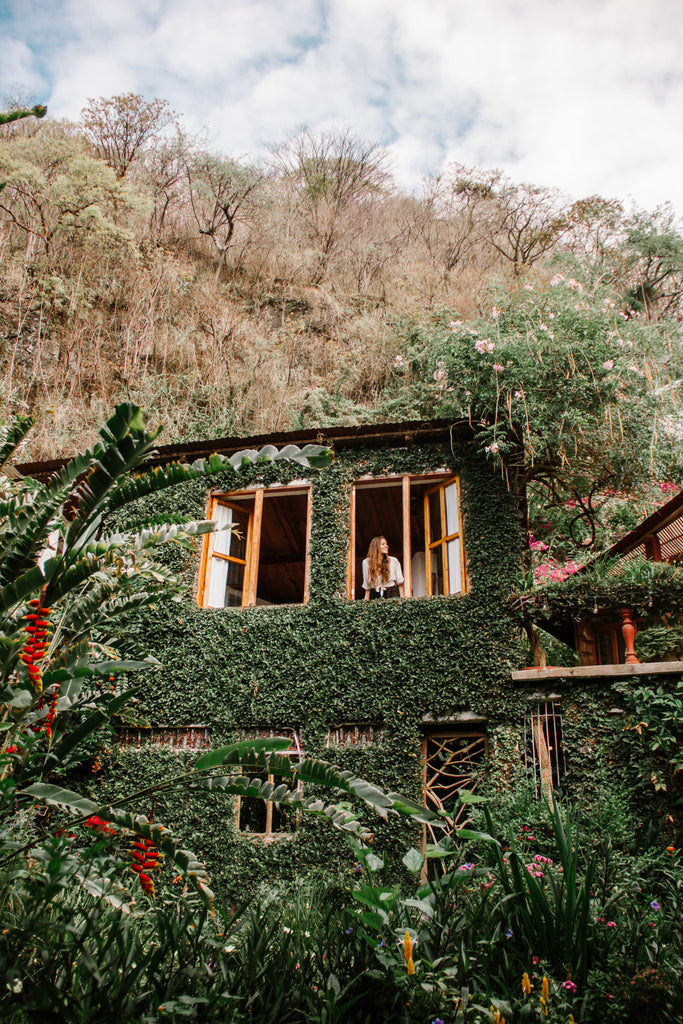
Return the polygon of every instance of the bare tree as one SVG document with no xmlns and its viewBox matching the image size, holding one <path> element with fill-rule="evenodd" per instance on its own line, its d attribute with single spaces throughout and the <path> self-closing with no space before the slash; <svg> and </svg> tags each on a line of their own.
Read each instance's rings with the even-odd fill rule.
<svg viewBox="0 0 683 1024">
<path fill-rule="evenodd" d="M 459 198 L 461 210 L 471 218 L 477 233 L 505 259 L 512 263 L 516 275 L 523 267 L 532 265 L 553 248 L 569 226 L 565 208 L 560 196 L 555 190 L 526 184 L 516 184 L 497 171 L 484 171 L 455 164 L 450 174 L 454 193 Z"/>
<path fill-rule="evenodd" d="M 243 164 L 229 158 L 202 152 L 187 163 L 186 168 L 192 211 L 200 233 L 210 239 L 219 254 L 218 273 L 225 262 L 228 251 L 234 243 L 236 229 L 240 223 L 246 223 L 255 210 L 260 186 L 263 181 L 263 174 L 255 167 Z"/>
<path fill-rule="evenodd" d="M 387 189 L 390 179 L 386 165 L 386 154 L 381 146 L 358 139 L 347 129 L 316 134 L 302 129 L 282 145 L 271 147 L 276 170 L 296 193 L 298 214 L 308 239 L 315 249 L 317 256 L 317 265 L 313 273 L 313 283 L 318 284 L 324 277 L 333 256 L 339 248 L 344 222 L 350 210 Z"/>
<path fill-rule="evenodd" d="M 85 133 L 97 152 L 114 170 L 118 178 L 123 178 L 141 148 L 173 122 L 175 115 L 167 102 L 158 98 L 147 102 L 141 95 L 130 92 L 109 98 L 89 99 L 81 114 L 81 120 Z"/>
<path fill-rule="evenodd" d="M 171 138 L 162 137 L 154 139 L 151 145 L 145 149 L 142 159 L 142 167 L 146 185 L 151 192 L 154 203 L 154 207 L 150 219 L 150 229 L 156 238 L 160 237 L 166 217 L 170 209 L 181 201 L 187 178 L 187 168 L 191 158 L 193 144 L 191 139 L 177 126 L 175 136 Z"/>
</svg>

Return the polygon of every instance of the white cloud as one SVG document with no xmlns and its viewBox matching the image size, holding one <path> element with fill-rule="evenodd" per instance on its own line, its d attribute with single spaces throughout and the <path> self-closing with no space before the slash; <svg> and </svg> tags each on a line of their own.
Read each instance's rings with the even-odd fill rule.
<svg viewBox="0 0 683 1024">
<path fill-rule="evenodd" d="M 408 187 L 449 160 L 498 166 L 517 179 L 556 186 L 575 195 L 599 192 L 651 206 L 670 198 L 683 213 L 683 126 L 679 117 L 683 99 L 683 5 L 674 0 L 580 0 L 410 0 L 123 0 L 95 7 L 89 0 L 66 0 L 53 4 L 51 23 L 37 21 L 37 0 L 12 0 L 13 17 L 3 26 L 0 89 L 21 79 L 33 90 L 43 78 L 51 83 L 49 102 L 53 114 L 77 117 L 87 97 L 133 90 L 167 99 L 193 130 L 208 125 L 208 146 L 238 155 L 259 155 L 267 141 L 280 139 L 302 122 L 315 129 L 349 124 L 360 136 L 388 143 L 399 181 Z"/>
</svg>

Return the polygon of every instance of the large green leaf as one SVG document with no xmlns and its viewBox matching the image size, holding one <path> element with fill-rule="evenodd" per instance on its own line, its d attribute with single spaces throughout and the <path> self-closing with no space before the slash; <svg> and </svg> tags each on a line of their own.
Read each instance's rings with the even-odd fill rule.
<svg viewBox="0 0 683 1024">
<path fill-rule="evenodd" d="M 265 761 L 258 762 L 257 758 L 249 759 L 248 754 L 253 751 L 256 756 L 264 751 L 288 749 L 291 745 L 291 740 L 284 737 L 276 737 L 274 738 L 258 738 L 241 741 L 228 745 L 203 756 L 194 765 L 194 772 L 202 771 L 225 764 L 245 763 L 252 766 L 261 765 L 265 766 Z"/>
</svg>

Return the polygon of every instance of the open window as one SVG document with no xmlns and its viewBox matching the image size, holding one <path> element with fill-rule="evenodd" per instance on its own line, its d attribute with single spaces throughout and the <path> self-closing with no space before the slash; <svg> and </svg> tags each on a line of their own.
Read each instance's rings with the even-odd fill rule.
<svg viewBox="0 0 683 1024">
<path fill-rule="evenodd" d="M 561 789 L 564 780 L 565 768 L 561 704 L 559 700 L 548 700 L 534 705 L 525 719 L 525 758 L 527 770 L 537 798 L 541 795 L 551 799 L 554 791 Z"/>
<path fill-rule="evenodd" d="M 269 489 L 259 488 L 254 491 L 212 495 L 209 504 L 208 517 L 217 521 L 218 529 L 206 537 L 200 582 L 200 604 L 205 607 L 234 607 L 306 603 L 308 596 L 310 568 L 308 554 L 310 534 L 310 487 L 280 487 Z"/>
<path fill-rule="evenodd" d="M 351 536 L 349 550 L 348 595 L 352 600 L 364 598 L 362 586 L 362 564 L 373 536 L 385 536 L 391 553 L 400 560 L 403 572 L 405 597 L 463 593 L 466 588 L 466 582 L 460 506 L 459 479 L 443 473 L 417 477 L 406 476 L 356 481 L 351 495 Z"/>
<path fill-rule="evenodd" d="M 454 812 L 458 803 L 458 795 L 461 790 L 475 791 L 487 754 L 487 739 L 485 731 L 451 727 L 432 729 L 425 733 L 422 744 L 424 799 L 427 807 L 437 811 Z M 427 825 L 422 842 L 436 843 L 442 835 L 440 830 L 436 834 Z M 454 815 L 454 824 L 459 827 L 465 826 L 466 805 L 462 805 Z"/>
<path fill-rule="evenodd" d="M 286 806 L 279 806 L 272 801 L 248 797 L 238 797 L 235 810 L 235 826 L 239 831 L 260 838 L 266 843 L 281 836 L 285 838 L 295 832 L 299 818 L 299 811 Z M 291 747 L 283 751 L 277 751 L 279 755 L 288 757 L 295 762 L 302 760 L 305 756 L 297 729 L 287 728 L 283 729 L 258 729 L 241 738 L 272 738 L 276 736 L 289 736 L 291 740 Z M 274 776 L 255 772 L 249 772 L 249 777 L 269 782 L 276 786 L 283 780 Z M 297 789 L 301 792 L 302 788 L 299 782 Z"/>
</svg>

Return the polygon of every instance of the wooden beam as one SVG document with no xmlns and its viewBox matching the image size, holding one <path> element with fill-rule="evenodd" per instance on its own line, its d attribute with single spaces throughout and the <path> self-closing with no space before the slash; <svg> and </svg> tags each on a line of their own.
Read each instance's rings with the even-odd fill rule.
<svg viewBox="0 0 683 1024">
<path fill-rule="evenodd" d="M 410 525 L 410 477 L 405 475 L 402 479 L 402 510 L 403 532 L 403 559 L 404 593 L 407 598 L 412 596 L 411 540 Z"/>
<path fill-rule="evenodd" d="M 531 683 L 562 679 L 569 679 L 588 678 L 597 679 L 602 678 L 609 679 L 662 674 L 678 674 L 683 675 L 683 661 L 674 661 L 672 662 L 661 662 L 630 664 L 535 668 L 513 671 L 511 675 L 513 682 L 524 683 Z"/>
</svg>

